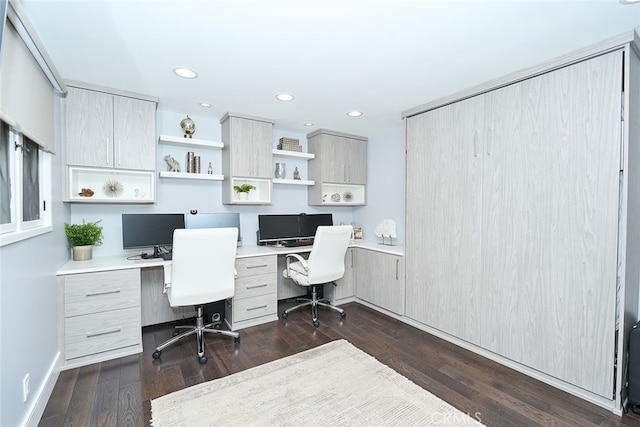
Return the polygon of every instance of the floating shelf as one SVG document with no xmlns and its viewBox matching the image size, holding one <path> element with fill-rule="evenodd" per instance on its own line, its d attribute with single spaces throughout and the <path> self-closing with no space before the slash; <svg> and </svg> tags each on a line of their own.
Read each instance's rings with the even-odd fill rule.
<svg viewBox="0 0 640 427">
<path fill-rule="evenodd" d="M 178 137 L 166 135 L 159 135 L 159 143 L 163 144 L 186 147 L 195 147 L 215 149 L 221 149 L 224 147 L 224 143 L 217 141 L 197 139 L 190 138 Z"/>
<path fill-rule="evenodd" d="M 272 151 L 272 155 L 278 157 L 284 157 L 304 159 L 308 160 L 313 159 L 315 158 L 315 154 L 311 153 L 307 153 L 291 151 L 274 149 Z"/>
<path fill-rule="evenodd" d="M 323 192 L 323 196 L 322 205 L 331 206 L 354 206 L 365 205 L 366 203 L 365 185 L 345 184 L 322 183 L 321 187 Z"/>
<path fill-rule="evenodd" d="M 158 174 L 162 178 L 188 179 L 195 180 L 224 181 L 224 175 L 214 174 L 193 173 L 179 172 L 162 171 Z"/>
<path fill-rule="evenodd" d="M 309 186 L 315 185 L 315 181 L 311 180 L 306 180 L 284 179 L 273 179 L 273 183 L 276 184 L 296 185 Z"/>
</svg>

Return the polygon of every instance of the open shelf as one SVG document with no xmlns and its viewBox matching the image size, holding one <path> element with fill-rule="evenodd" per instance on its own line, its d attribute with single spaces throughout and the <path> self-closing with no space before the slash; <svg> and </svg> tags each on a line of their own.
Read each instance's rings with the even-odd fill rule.
<svg viewBox="0 0 640 427">
<path fill-rule="evenodd" d="M 221 149 L 224 147 L 224 143 L 217 141 L 197 139 L 180 137 L 176 137 L 167 135 L 159 135 L 159 143 L 163 144 L 170 145 L 185 147 L 196 147 L 214 149 Z"/>
<path fill-rule="evenodd" d="M 309 186 L 315 185 L 315 181 L 311 180 L 306 180 L 284 179 L 279 179 L 275 178 L 277 179 L 273 179 L 273 183 L 276 184 L 296 185 Z"/>
<path fill-rule="evenodd" d="M 155 185 L 154 172 L 133 171 L 125 170 L 69 167 L 68 179 L 69 191 L 68 202 L 91 203 L 155 203 Z M 111 183 L 117 188 L 116 192 L 105 189 L 106 183 Z M 81 196 L 83 189 L 91 191 L 85 191 L 86 196 Z M 94 193 L 89 196 L 90 192 Z"/>
<path fill-rule="evenodd" d="M 189 179 L 194 180 L 224 181 L 224 175 L 216 174 L 192 173 L 180 172 L 162 171 L 158 173 L 161 178 Z"/>
<path fill-rule="evenodd" d="M 366 204 L 365 185 L 345 184 L 340 184 L 322 183 L 322 192 L 323 196 L 322 201 L 322 205 L 333 206 L 357 206 Z"/>
<path fill-rule="evenodd" d="M 231 177 L 230 180 L 230 202 L 227 204 L 235 204 L 240 205 L 245 204 L 250 205 L 271 204 L 272 179 L 255 178 Z M 257 188 L 248 192 L 247 199 L 240 199 L 239 194 L 233 190 L 233 187 L 242 185 L 243 184 L 250 184 Z"/>
<path fill-rule="evenodd" d="M 275 149 L 272 150 L 272 155 L 275 157 L 283 157 L 294 158 L 305 159 L 309 160 L 315 158 L 315 154 L 311 153 L 307 153 L 291 151 Z"/>
</svg>

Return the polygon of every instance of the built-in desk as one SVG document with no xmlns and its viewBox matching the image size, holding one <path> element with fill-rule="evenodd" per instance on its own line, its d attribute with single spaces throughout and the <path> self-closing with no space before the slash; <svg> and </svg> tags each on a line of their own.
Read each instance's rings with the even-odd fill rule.
<svg viewBox="0 0 640 427">
<path fill-rule="evenodd" d="M 68 261 L 57 271 L 58 281 L 58 329 L 59 345 L 65 369 L 142 352 L 141 327 L 194 316 L 193 308 L 171 308 L 163 292 L 164 276 L 164 266 L 172 262 L 161 259 L 129 260 L 123 255 L 119 256 L 96 257 L 88 261 Z M 284 268 L 284 255 L 290 253 L 303 253 L 311 251 L 311 246 L 292 247 L 244 246 L 238 248 L 236 267 L 238 273 L 234 297 L 227 301 L 225 317 L 231 329 L 236 330 L 277 320 L 277 300 L 304 294 L 304 290 L 284 279 L 280 273 Z M 354 250 L 358 248 L 399 257 L 403 256 L 402 247 L 381 245 L 362 241 L 355 241 L 351 245 L 345 261 L 348 268 L 354 267 Z M 355 300 L 356 288 L 350 274 L 348 285 L 342 293 L 334 294 L 332 290 L 326 296 L 337 304 Z M 395 264 L 396 278 L 399 267 Z"/>
</svg>

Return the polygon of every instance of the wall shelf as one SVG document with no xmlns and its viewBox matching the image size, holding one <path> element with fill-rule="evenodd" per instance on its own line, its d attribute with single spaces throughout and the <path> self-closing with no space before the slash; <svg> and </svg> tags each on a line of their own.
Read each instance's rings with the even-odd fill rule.
<svg viewBox="0 0 640 427">
<path fill-rule="evenodd" d="M 224 175 L 216 174 L 192 173 L 180 172 L 162 171 L 158 173 L 161 178 L 186 179 L 195 180 L 224 181 Z"/>
<path fill-rule="evenodd" d="M 183 147 L 194 147 L 214 149 L 221 149 L 224 147 L 224 143 L 217 141 L 197 139 L 190 138 L 178 137 L 166 135 L 159 135 L 159 143 L 167 145 L 171 145 Z"/>
<path fill-rule="evenodd" d="M 278 184 L 295 185 L 310 186 L 315 185 L 315 181 L 311 180 L 306 180 L 284 179 L 273 179 L 273 184 Z"/>
<path fill-rule="evenodd" d="M 88 168 L 76 167 L 68 167 L 68 185 L 69 197 L 68 202 L 89 203 L 155 203 L 155 185 L 154 172 Z M 110 181 L 119 189 L 115 192 L 105 190 L 105 186 Z M 88 194 L 83 197 L 79 194 Z"/>
<path fill-rule="evenodd" d="M 321 187 L 323 192 L 322 203 L 323 206 L 358 206 L 366 204 L 366 200 L 365 185 L 345 184 L 322 183 Z"/>
<path fill-rule="evenodd" d="M 296 158 L 309 160 L 315 158 L 315 154 L 311 153 L 307 153 L 291 151 L 275 149 L 273 149 L 271 154 L 275 157 Z"/>
</svg>

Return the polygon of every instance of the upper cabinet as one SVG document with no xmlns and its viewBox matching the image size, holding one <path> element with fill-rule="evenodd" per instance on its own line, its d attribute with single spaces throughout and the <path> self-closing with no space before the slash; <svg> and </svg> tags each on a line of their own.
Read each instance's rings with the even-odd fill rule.
<svg viewBox="0 0 640 427">
<path fill-rule="evenodd" d="M 156 130 L 156 114 L 157 98 L 69 82 L 67 96 L 62 102 L 62 140 L 65 147 L 66 165 L 65 171 L 66 181 L 65 200 L 75 202 L 108 203 L 151 203 L 155 201 Z"/>
<path fill-rule="evenodd" d="M 323 129 L 320 129 L 307 135 L 309 151 L 315 154 L 315 159 L 309 160 L 309 179 L 315 180 L 316 185 L 308 189 L 308 205 L 366 205 L 367 159 L 367 138 Z"/>
<path fill-rule="evenodd" d="M 223 204 L 271 204 L 272 174 L 272 158 L 273 120 L 263 118 L 227 113 L 220 119 L 222 140 L 224 144 L 222 152 L 222 171 L 226 178 L 223 184 Z M 251 190 L 246 197 L 234 191 L 234 187 L 243 184 L 253 185 L 255 189 Z"/>
<path fill-rule="evenodd" d="M 63 102 L 63 139 L 66 146 L 67 165 L 80 166 L 155 171 L 156 157 L 156 102 L 69 86 L 67 98 Z"/>
</svg>

